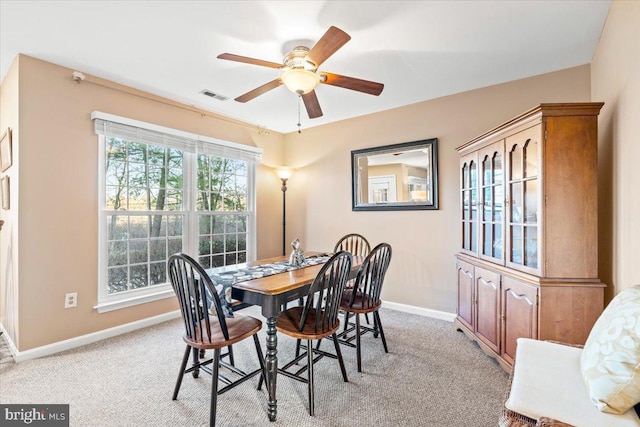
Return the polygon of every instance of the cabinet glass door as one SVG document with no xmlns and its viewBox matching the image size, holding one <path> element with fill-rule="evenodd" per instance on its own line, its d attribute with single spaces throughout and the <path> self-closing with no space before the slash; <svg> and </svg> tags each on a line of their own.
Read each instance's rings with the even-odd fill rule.
<svg viewBox="0 0 640 427">
<path fill-rule="evenodd" d="M 461 158 L 461 184 L 462 234 L 462 251 L 477 254 L 478 230 L 478 176 L 477 153 L 472 154 Z"/>
<path fill-rule="evenodd" d="M 507 264 L 513 267 L 521 266 L 532 271 L 539 270 L 539 254 L 538 247 L 539 225 L 539 206 L 540 194 L 538 170 L 540 132 L 541 124 L 513 136 L 507 139 L 508 173 L 507 192 L 508 198 L 508 226 L 509 244 L 507 256 Z"/>
<path fill-rule="evenodd" d="M 503 163 L 504 142 L 500 141 L 480 151 L 479 155 L 480 177 L 480 192 L 482 203 L 480 222 L 480 257 L 501 263 L 504 259 L 503 241 L 504 227 L 503 212 L 504 194 Z"/>
</svg>

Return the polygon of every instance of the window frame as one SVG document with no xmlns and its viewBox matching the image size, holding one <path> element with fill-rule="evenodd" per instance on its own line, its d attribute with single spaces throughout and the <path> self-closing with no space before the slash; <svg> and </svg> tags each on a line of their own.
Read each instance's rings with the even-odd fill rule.
<svg viewBox="0 0 640 427">
<path fill-rule="evenodd" d="M 183 148 L 183 203 L 182 210 L 174 211 L 161 211 L 163 215 L 184 215 L 182 245 L 183 251 L 196 259 L 199 257 L 199 226 L 198 219 L 202 212 L 213 212 L 214 211 L 197 211 L 197 167 L 198 147 L 202 144 L 212 144 L 221 148 L 230 147 L 230 153 L 240 149 L 256 157 L 255 161 L 229 156 L 217 156 L 247 162 L 247 196 L 246 211 L 219 212 L 224 215 L 247 215 L 247 245 L 246 256 L 248 262 L 256 259 L 257 232 L 256 227 L 257 218 L 256 211 L 256 178 L 257 164 L 263 151 L 257 148 L 201 136 L 134 120 L 94 111 L 91 119 L 100 119 L 143 129 L 157 131 L 171 135 L 190 138 L 197 141 L 195 152 Z M 108 261 L 107 242 L 108 230 L 107 217 L 115 213 L 125 216 L 152 215 L 160 211 L 151 210 L 139 211 L 119 211 L 107 210 L 106 201 L 106 144 L 107 136 L 98 133 L 98 286 L 97 303 L 93 308 L 102 313 L 172 297 L 174 293 L 170 283 L 154 285 L 109 294 L 107 273 Z M 152 145 L 147 142 L 142 142 L 146 145 Z"/>
</svg>

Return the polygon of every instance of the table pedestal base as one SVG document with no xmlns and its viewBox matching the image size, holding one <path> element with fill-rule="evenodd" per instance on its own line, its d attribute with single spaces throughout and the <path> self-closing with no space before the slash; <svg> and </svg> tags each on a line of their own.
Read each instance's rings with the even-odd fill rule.
<svg viewBox="0 0 640 427">
<path fill-rule="evenodd" d="M 276 386 L 278 362 L 277 357 L 277 333 L 275 325 L 276 323 L 276 317 L 267 317 L 266 342 L 266 358 L 265 362 L 267 373 L 267 384 L 266 384 L 269 397 L 268 404 L 268 413 L 269 421 L 276 421 L 277 411 Z"/>
</svg>

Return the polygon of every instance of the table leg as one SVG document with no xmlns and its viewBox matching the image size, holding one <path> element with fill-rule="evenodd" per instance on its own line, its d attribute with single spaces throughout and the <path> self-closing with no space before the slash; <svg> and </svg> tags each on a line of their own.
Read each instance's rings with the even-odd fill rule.
<svg viewBox="0 0 640 427">
<path fill-rule="evenodd" d="M 277 337 L 275 325 L 276 323 L 276 317 L 267 317 L 266 340 L 266 353 L 267 387 L 269 396 L 268 405 L 268 416 L 270 421 L 275 421 L 277 413 L 276 386 L 278 362 L 277 359 Z"/>
</svg>

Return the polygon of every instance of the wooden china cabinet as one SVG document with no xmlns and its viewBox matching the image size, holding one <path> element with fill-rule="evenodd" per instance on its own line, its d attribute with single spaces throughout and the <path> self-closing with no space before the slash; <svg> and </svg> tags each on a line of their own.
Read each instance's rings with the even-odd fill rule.
<svg viewBox="0 0 640 427">
<path fill-rule="evenodd" d="M 564 103 L 560 104 L 541 104 L 457 148 L 460 154 L 462 247 L 457 256 L 458 297 L 456 327 L 474 340 L 506 370 L 512 366 L 518 337 L 583 344 L 603 308 L 604 286 L 598 279 L 597 232 L 597 118 L 603 103 Z"/>
</svg>

